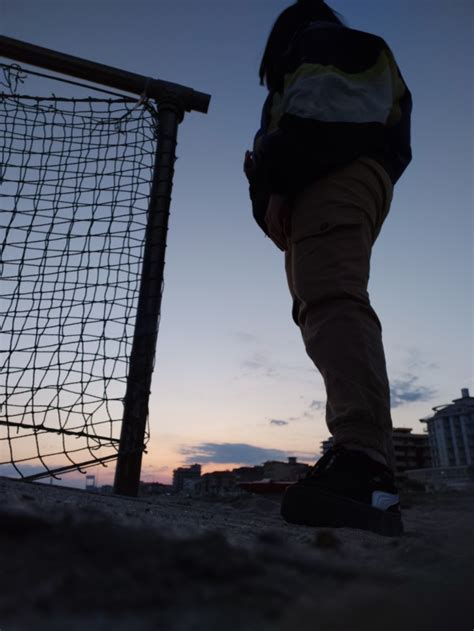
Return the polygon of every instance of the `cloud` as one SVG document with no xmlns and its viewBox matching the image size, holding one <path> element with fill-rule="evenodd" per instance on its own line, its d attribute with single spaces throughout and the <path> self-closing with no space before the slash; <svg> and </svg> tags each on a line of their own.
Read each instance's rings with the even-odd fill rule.
<svg viewBox="0 0 474 631">
<path fill-rule="evenodd" d="M 271 419 L 270 422 L 271 425 L 282 426 L 288 425 L 289 424 L 288 421 L 283 420 Z"/>
<path fill-rule="evenodd" d="M 392 380 L 390 389 L 391 399 L 391 404 L 392 408 L 395 408 L 405 404 L 420 401 L 428 401 L 436 395 L 436 391 L 427 387 L 417 385 L 418 377 L 414 375 L 406 374 L 403 378 L 396 380 Z"/>
<path fill-rule="evenodd" d="M 147 469 L 151 471 L 153 473 L 159 473 L 172 471 L 172 467 L 171 467 L 167 465 L 156 466 L 152 464 L 147 464 L 142 467 L 142 471 L 144 471 Z"/>
<path fill-rule="evenodd" d="M 260 464 L 267 460 L 273 460 L 286 461 L 287 457 L 287 452 L 280 450 L 263 448 L 243 443 L 201 443 L 194 446 L 181 448 L 180 453 L 184 455 L 186 464 L 201 463 L 199 464 L 210 463 L 223 464 L 227 463 L 251 465 Z"/>
<path fill-rule="evenodd" d="M 313 400 L 310 405 L 310 408 L 314 410 L 320 411 L 321 410 L 325 410 L 326 406 L 326 402 L 325 401 L 321 401 Z"/>
<path fill-rule="evenodd" d="M 263 353 L 255 351 L 251 357 L 245 360 L 241 363 L 241 367 L 246 371 L 245 374 L 249 374 L 249 371 L 255 372 L 259 372 L 269 377 L 274 377 L 279 375 L 279 373 L 275 368 L 272 362 Z"/>
<path fill-rule="evenodd" d="M 256 335 L 241 331 L 238 331 L 233 334 L 234 338 L 235 337 L 241 342 L 243 343 L 250 344 L 258 343 L 258 338 Z"/>
<path fill-rule="evenodd" d="M 407 370 L 411 373 L 416 372 L 420 372 L 420 370 L 425 369 L 436 370 L 440 368 L 439 364 L 433 362 L 429 362 L 424 359 L 421 352 L 418 348 L 414 347 L 410 347 L 405 350 L 406 356 L 405 362 Z"/>
<path fill-rule="evenodd" d="M 307 409 L 303 412 L 299 418 L 308 419 L 315 419 L 315 412 L 324 412 L 326 408 L 326 401 L 312 400 Z"/>
<path fill-rule="evenodd" d="M 45 472 L 45 467 L 38 465 L 33 465 L 21 463 L 18 463 L 17 466 L 21 474 L 18 471 L 13 464 L 7 463 L 9 464 L 0 464 L 0 476 L 16 478 L 26 477 L 32 475 Z"/>
<path fill-rule="evenodd" d="M 257 372 L 262 373 L 267 376 L 272 377 L 278 374 L 274 366 L 267 356 L 262 352 L 254 349 L 253 353 L 248 355 L 241 363 L 244 375 Z M 255 334 L 242 331 L 235 331 L 230 334 L 239 341 L 242 345 L 251 346 L 260 346 L 260 340 Z"/>
<path fill-rule="evenodd" d="M 246 356 L 240 364 L 244 377 L 252 373 L 259 373 L 264 376 L 271 377 L 285 377 L 285 379 L 292 378 L 296 375 L 298 379 L 306 378 L 307 373 L 311 373 L 313 377 L 315 371 L 314 366 L 309 367 L 307 363 L 301 364 L 287 364 L 271 357 L 274 353 L 274 347 L 266 349 L 262 341 L 257 335 L 243 331 L 235 331 L 230 333 L 244 348 Z"/>
</svg>

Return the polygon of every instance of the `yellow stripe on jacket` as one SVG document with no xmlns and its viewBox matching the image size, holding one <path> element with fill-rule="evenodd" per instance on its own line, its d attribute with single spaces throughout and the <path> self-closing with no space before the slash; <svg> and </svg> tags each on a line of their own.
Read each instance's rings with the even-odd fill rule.
<svg viewBox="0 0 474 631">
<path fill-rule="evenodd" d="M 281 117 L 286 113 L 309 119 L 325 122 L 371 123 L 376 122 L 391 126 L 397 122 L 401 116 L 399 103 L 405 91 L 405 87 L 398 74 L 395 61 L 389 50 L 381 52 L 377 61 L 372 67 L 362 73 L 346 73 L 332 65 L 302 63 L 294 73 L 285 75 L 283 95 L 275 93 L 273 100 L 267 134 L 277 130 Z"/>
</svg>

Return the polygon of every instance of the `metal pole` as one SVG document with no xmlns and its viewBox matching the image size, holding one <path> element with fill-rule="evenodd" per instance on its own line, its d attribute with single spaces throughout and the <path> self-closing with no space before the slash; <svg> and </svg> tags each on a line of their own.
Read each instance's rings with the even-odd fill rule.
<svg viewBox="0 0 474 631">
<path fill-rule="evenodd" d="M 124 406 L 124 411 L 114 485 L 114 493 L 137 497 L 139 486 L 141 466 L 151 381 L 154 366 L 164 271 L 166 242 L 177 139 L 178 126 L 184 116 L 184 106 L 175 94 L 169 94 L 162 99 L 158 105 L 158 139 L 148 213 L 143 264 L 136 320 Z"/>
<path fill-rule="evenodd" d="M 146 97 L 160 102 L 166 93 L 172 92 L 177 94 L 181 100 L 186 111 L 195 111 L 207 113 L 211 96 L 204 93 L 198 92 L 188 87 L 173 83 L 147 77 L 52 50 L 0 35 L 0 56 L 85 80 L 140 95 L 146 90 Z"/>
</svg>

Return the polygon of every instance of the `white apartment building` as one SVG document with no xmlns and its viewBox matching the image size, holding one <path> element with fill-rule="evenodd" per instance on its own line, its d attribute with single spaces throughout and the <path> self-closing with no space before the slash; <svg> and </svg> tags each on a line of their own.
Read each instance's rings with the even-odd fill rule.
<svg viewBox="0 0 474 631">
<path fill-rule="evenodd" d="M 443 405 L 433 408 L 435 414 L 419 420 L 427 424 L 432 462 L 432 467 L 464 467 L 474 465 L 474 397 L 469 396 L 469 390 L 462 388 L 461 393 L 461 398 L 453 400 L 451 404 Z"/>
</svg>

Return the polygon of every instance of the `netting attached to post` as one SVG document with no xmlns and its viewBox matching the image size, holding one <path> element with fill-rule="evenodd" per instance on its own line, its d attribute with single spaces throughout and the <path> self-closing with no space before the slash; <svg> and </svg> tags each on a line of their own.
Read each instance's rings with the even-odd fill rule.
<svg viewBox="0 0 474 631">
<path fill-rule="evenodd" d="M 142 264 L 148 202 L 156 144 L 156 115 L 151 105 L 128 98 L 31 97 L 17 95 L 20 70 L 15 66 L 0 65 L 0 128 L 4 137 L 0 147 L 1 276 L 2 284 L 0 315 L 1 342 L 0 369 L 0 474 L 40 478 L 116 458 Z"/>
</svg>

